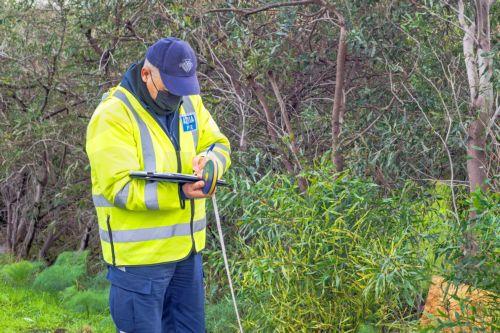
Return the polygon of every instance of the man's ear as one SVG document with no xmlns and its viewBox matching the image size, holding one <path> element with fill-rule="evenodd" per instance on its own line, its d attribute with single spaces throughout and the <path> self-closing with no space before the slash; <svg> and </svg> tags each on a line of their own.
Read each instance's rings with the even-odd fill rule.
<svg viewBox="0 0 500 333">
<path fill-rule="evenodd" d="M 141 73 L 141 77 L 144 83 L 148 82 L 147 81 L 147 77 L 150 75 L 151 75 L 150 69 L 143 67 L 142 66 Z"/>
</svg>

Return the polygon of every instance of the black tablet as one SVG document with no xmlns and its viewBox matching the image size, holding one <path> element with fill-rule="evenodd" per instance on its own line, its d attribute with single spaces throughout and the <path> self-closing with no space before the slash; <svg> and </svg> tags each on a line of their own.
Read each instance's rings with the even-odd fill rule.
<svg viewBox="0 0 500 333">
<path fill-rule="evenodd" d="M 178 183 L 185 183 L 194 182 L 198 181 L 202 179 L 194 175 L 183 174 L 177 173 L 161 173 L 145 171 L 130 171 L 129 175 L 134 178 L 144 179 L 154 181 L 162 181 Z M 217 183 L 218 186 L 228 186 L 227 182 L 223 180 L 218 180 Z"/>
</svg>

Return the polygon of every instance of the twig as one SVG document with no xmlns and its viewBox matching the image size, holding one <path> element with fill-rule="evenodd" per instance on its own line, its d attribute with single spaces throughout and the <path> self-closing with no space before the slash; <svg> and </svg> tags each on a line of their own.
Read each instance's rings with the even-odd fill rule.
<svg viewBox="0 0 500 333">
<path fill-rule="evenodd" d="M 269 4 L 258 8 L 250 9 L 245 9 L 232 7 L 228 8 L 219 8 L 206 11 L 205 14 L 221 12 L 234 12 L 246 16 L 258 13 L 264 11 L 276 8 L 283 7 L 299 6 L 304 5 L 316 3 L 318 2 L 314 0 L 304 0 L 302 1 L 287 2 L 275 3 Z"/>
<path fill-rule="evenodd" d="M 427 116 L 427 115 L 418 101 L 409 90 L 403 82 L 402 85 L 405 89 L 409 95 L 416 104 L 418 108 L 421 112 L 423 114 L 424 118 L 429 126 L 442 143 L 444 148 L 446 151 L 449 161 L 450 165 L 451 181 L 455 180 L 454 179 L 454 167 L 452 157 L 447 144 L 443 137 L 441 135 L 434 127 Z M 450 186 L 452 194 L 452 200 L 454 211 L 454 216 L 457 222 L 460 223 L 456 201 L 456 197 L 454 187 Z"/>
<path fill-rule="evenodd" d="M 69 109 L 67 108 L 72 107 L 85 103 L 85 102 L 83 99 L 82 101 L 78 101 L 74 103 L 69 106 L 66 106 L 60 109 L 54 111 L 41 117 L 40 120 L 45 120 L 50 118 L 62 112 L 69 110 Z"/>
</svg>

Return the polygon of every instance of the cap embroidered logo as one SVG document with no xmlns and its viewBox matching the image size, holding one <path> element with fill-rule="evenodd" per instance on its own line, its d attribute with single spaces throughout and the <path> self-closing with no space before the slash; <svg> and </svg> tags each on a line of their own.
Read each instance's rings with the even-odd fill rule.
<svg viewBox="0 0 500 333">
<path fill-rule="evenodd" d="M 183 59 L 183 61 L 179 64 L 179 68 L 180 67 L 187 73 L 192 69 L 193 65 L 192 60 L 188 58 L 189 59 Z"/>
</svg>

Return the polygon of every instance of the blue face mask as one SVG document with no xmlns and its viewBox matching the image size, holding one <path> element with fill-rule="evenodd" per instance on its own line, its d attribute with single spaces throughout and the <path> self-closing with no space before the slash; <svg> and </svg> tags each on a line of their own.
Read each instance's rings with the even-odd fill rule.
<svg viewBox="0 0 500 333">
<path fill-rule="evenodd" d="M 165 111 L 170 111 L 174 112 L 178 110 L 180 104 L 182 99 L 182 96 L 178 96 L 170 93 L 168 91 L 160 90 L 157 87 L 151 75 L 151 79 L 154 86 L 157 91 L 157 95 L 155 100 L 154 101 L 160 109 L 164 110 Z"/>
</svg>

